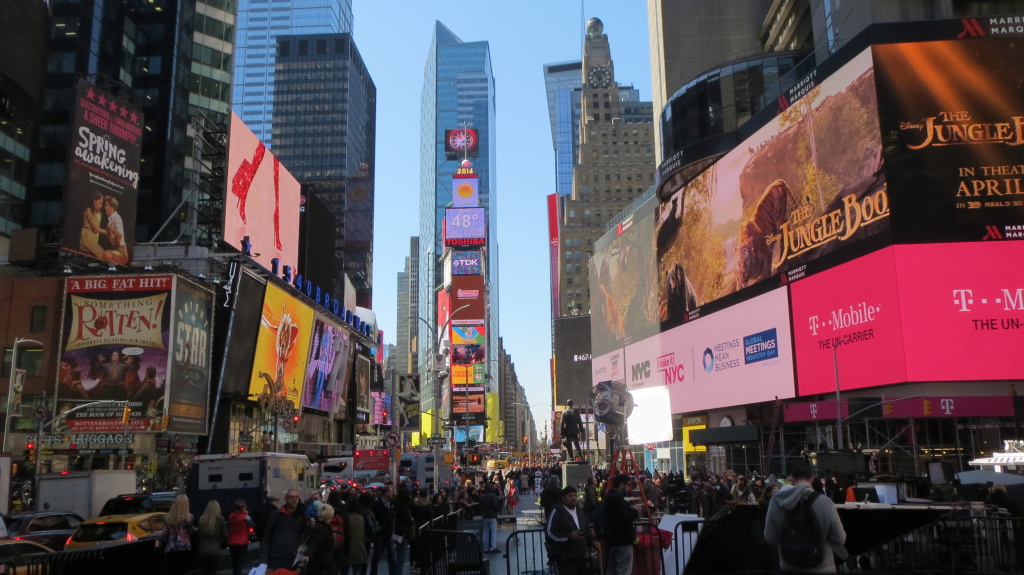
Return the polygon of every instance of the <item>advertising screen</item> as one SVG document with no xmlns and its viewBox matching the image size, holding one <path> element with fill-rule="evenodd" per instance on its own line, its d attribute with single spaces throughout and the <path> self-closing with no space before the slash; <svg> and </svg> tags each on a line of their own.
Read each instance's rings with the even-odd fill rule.
<svg viewBox="0 0 1024 575">
<path fill-rule="evenodd" d="M 418 429 L 420 425 L 420 382 L 418 374 L 402 374 L 398 376 L 398 387 L 399 413 L 401 417 L 399 423 L 402 428 L 414 429 Z"/>
<path fill-rule="evenodd" d="M 313 332 L 309 349 L 302 403 L 303 407 L 331 414 L 337 408 L 345 414 L 347 405 L 345 392 L 349 374 L 349 359 L 352 349 L 350 337 L 347 331 L 328 321 L 325 316 L 316 313 Z"/>
<path fill-rule="evenodd" d="M 486 363 L 486 345 L 485 328 L 482 323 L 468 323 L 464 320 L 454 320 L 451 333 L 451 342 L 452 346 L 451 359 L 452 364 L 458 365 L 481 364 Z"/>
<path fill-rule="evenodd" d="M 355 365 L 355 375 L 356 379 L 355 386 L 355 406 L 358 411 L 370 412 L 370 392 L 371 362 L 370 358 L 364 355 L 357 355 Z"/>
<path fill-rule="evenodd" d="M 455 319 L 464 320 L 477 319 L 481 321 L 486 317 L 486 293 L 484 287 L 484 276 L 479 275 L 452 276 L 450 299 L 450 306 L 452 310 L 459 310 L 455 315 Z"/>
<path fill-rule="evenodd" d="M 167 400 L 167 431 L 205 435 L 207 431 L 207 412 L 210 393 L 213 328 L 212 308 L 214 301 L 214 294 L 199 285 L 178 277 L 176 284 L 174 303 L 173 334 L 171 345 L 171 364 L 169 382 L 166 390 Z"/>
<path fill-rule="evenodd" d="M 1021 184 L 1024 160 L 1024 94 L 1019 87 L 1024 83 L 1024 48 L 1019 37 L 991 36 L 968 39 L 873 46 L 882 133 L 887 135 L 885 145 L 885 170 L 891 190 L 894 235 L 899 242 L 968 241 L 1024 236 L 1024 191 Z"/>
<path fill-rule="evenodd" d="M 613 351 L 600 356 L 593 357 L 591 364 L 592 378 L 591 383 L 592 387 L 602 381 L 614 381 L 622 383 L 625 382 L 624 361 L 624 349 L 617 349 Z"/>
<path fill-rule="evenodd" d="M 453 179 L 453 206 L 456 208 L 473 208 L 479 206 L 479 181 L 477 177 L 457 177 Z"/>
<path fill-rule="evenodd" d="M 58 381 L 57 405 L 59 411 L 65 411 L 77 404 L 100 400 L 128 401 L 133 413 L 127 428 L 131 431 L 163 431 L 169 376 L 168 371 L 173 294 L 175 277 L 170 275 L 149 275 L 145 276 L 77 277 L 67 280 Z M 125 427 L 121 422 L 123 406 L 105 403 L 68 415 L 66 422 L 72 432 L 123 432 Z"/>
<path fill-rule="evenodd" d="M 238 116 L 231 113 L 227 182 L 228 193 L 224 206 L 224 242 L 244 252 L 244 239 L 248 236 L 253 259 L 267 269 L 273 269 L 272 259 L 277 259 L 281 267 L 289 265 L 298 270 L 299 223 L 301 187 L 298 182 L 266 147 L 245 125 Z"/>
<path fill-rule="evenodd" d="M 469 425 L 471 426 L 457 427 L 454 430 L 454 438 L 456 442 L 463 443 L 468 439 L 481 443 L 484 442 L 484 426 L 480 425 Z M 445 433 L 450 436 L 450 432 Z"/>
<path fill-rule="evenodd" d="M 72 139 L 68 162 L 62 249 L 100 260 L 126 265 L 130 263 L 134 243 L 143 120 L 142 112 L 81 79 L 77 86 L 71 131 Z"/>
<path fill-rule="evenodd" d="M 560 284 L 559 247 L 560 243 L 558 209 L 559 200 L 557 194 L 549 194 L 547 198 L 547 206 L 549 254 L 550 277 L 552 310 L 552 318 L 561 315 L 560 294 L 559 288 Z"/>
<path fill-rule="evenodd" d="M 678 190 L 656 211 L 654 236 L 658 262 L 660 317 L 663 331 L 681 324 L 692 310 L 888 229 L 889 208 L 878 125 L 874 77 L 870 50 L 864 52 L 819 84 L 692 181 Z"/>
<path fill-rule="evenodd" d="M 452 385 L 456 385 L 477 384 L 482 385 L 485 383 L 486 363 L 478 363 L 473 365 L 451 365 L 451 379 Z"/>
<path fill-rule="evenodd" d="M 445 149 L 446 155 L 449 159 L 467 157 L 477 157 L 479 152 L 479 132 L 475 129 L 462 128 L 458 129 L 445 130 Z"/>
<path fill-rule="evenodd" d="M 482 274 L 482 268 L 481 264 L 482 258 L 480 251 L 467 251 L 453 250 L 451 253 L 451 275 L 478 275 Z"/>
<path fill-rule="evenodd" d="M 237 274 L 237 281 L 230 296 L 231 316 L 229 320 L 231 330 L 224 354 L 222 373 L 222 391 L 235 394 L 248 393 L 253 357 L 260 325 L 261 311 L 266 284 L 260 279 L 239 270 Z"/>
<path fill-rule="evenodd" d="M 565 406 L 567 399 L 572 399 L 577 406 L 586 405 L 592 387 L 591 344 L 591 316 L 584 315 L 555 318 L 553 327 L 554 361 L 555 379 L 554 390 L 554 403 Z"/>
<path fill-rule="evenodd" d="M 446 208 L 446 215 L 444 225 L 444 234 L 446 245 L 482 245 L 486 237 L 486 218 L 485 209 L 481 207 L 471 208 Z"/>
<path fill-rule="evenodd" d="M 654 209 L 658 201 L 654 198 L 596 243 L 593 257 L 589 261 L 593 353 L 599 355 L 657 334 L 660 330 L 658 292 L 655 288 L 658 274 L 654 245 L 651 240 L 654 234 Z"/>
<path fill-rule="evenodd" d="M 308 356 L 308 351 L 313 330 L 314 314 L 313 310 L 271 282 L 266 287 L 254 358 L 250 378 L 249 395 L 259 398 L 260 403 L 274 412 L 287 413 L 299 409 Z"/>
<path fill-rule="evenodd" d="M 373 412 L 371 420 L 372 424 L 377 425 L 384 425 L 388 426 L 392 425 L 391 395 L 383 392 L 371 391 L 371 396 L 373 407 Z"/>
</svg>

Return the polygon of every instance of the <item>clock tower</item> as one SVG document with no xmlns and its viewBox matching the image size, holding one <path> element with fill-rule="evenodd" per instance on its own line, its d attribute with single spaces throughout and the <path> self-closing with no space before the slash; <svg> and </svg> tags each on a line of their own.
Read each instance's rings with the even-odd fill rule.
<svg viewBox="0 0 1024 575">
<path fill-rule="evenodd" d="M 591 18 L 587 23 L 582 62 L 583 82 L 581 101 L 581 145 L 587 141 L 587 131 L 583 129 L 584 125 L 597 122 L 611 123 L 614 118 L 619 118 L 619 88 L 614 78 L 614 65 L 611 58 L 608 36 L 603 33 L 603 24 L 599 18 Z"/>
</svg>

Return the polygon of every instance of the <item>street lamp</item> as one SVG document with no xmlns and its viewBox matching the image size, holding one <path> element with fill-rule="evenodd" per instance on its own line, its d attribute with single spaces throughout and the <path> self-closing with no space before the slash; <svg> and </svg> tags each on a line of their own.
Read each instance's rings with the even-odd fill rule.
<svg viewBox="0 0 1024 575">
<path fill-rule="evenodd" d="M 5 429 L 3 444 L 3 451 L 8 452 L 8 439 L 10 432 L 10 424 L 12 417 L 11 408 L 12 410 L 12 400 L 14 393 L 14 383 L 18 366 L 18 348 L 21 343 L 35 344 L 41 347 L 44 343 L 28 338 L 15 338 L 13 346 L 11 368 L 9 374 L 9 386 L 7 402 Z"/>
</svg>

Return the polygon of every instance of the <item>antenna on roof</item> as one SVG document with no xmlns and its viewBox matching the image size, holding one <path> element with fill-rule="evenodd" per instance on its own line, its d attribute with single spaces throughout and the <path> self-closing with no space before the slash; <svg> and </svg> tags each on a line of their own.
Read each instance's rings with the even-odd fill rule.
<svg viewBox="0 0 1024 575">
<path fill-rule="evenodd" d="M 586 23 L 585 18 L 585 0 L 581 0 L 581 14 L 580 12 L 581 20 L 581 46 L 585 44 Z"/>
</svg>

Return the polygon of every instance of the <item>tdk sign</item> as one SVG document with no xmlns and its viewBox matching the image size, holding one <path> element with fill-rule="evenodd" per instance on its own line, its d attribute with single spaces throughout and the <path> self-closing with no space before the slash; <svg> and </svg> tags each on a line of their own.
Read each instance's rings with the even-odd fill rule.
<svg viewBox="0 0 1024 575">
<path fill-rule="evenodd" d="M 454 250 L 451 255 L 451 273 L 454 275 L 478 275 L 482 273 L 481 266 L 481 257 L 479 252 L 473 251 L 462 251 Z"/>
<path fill-rule="evenodd" d="M 772 328 L 743 338 L 744 350 L 744 363 L 749 364 L 775 358 L 779 356 L 778 345 L 778 339 L 776 329 Z"/>
</svg>

